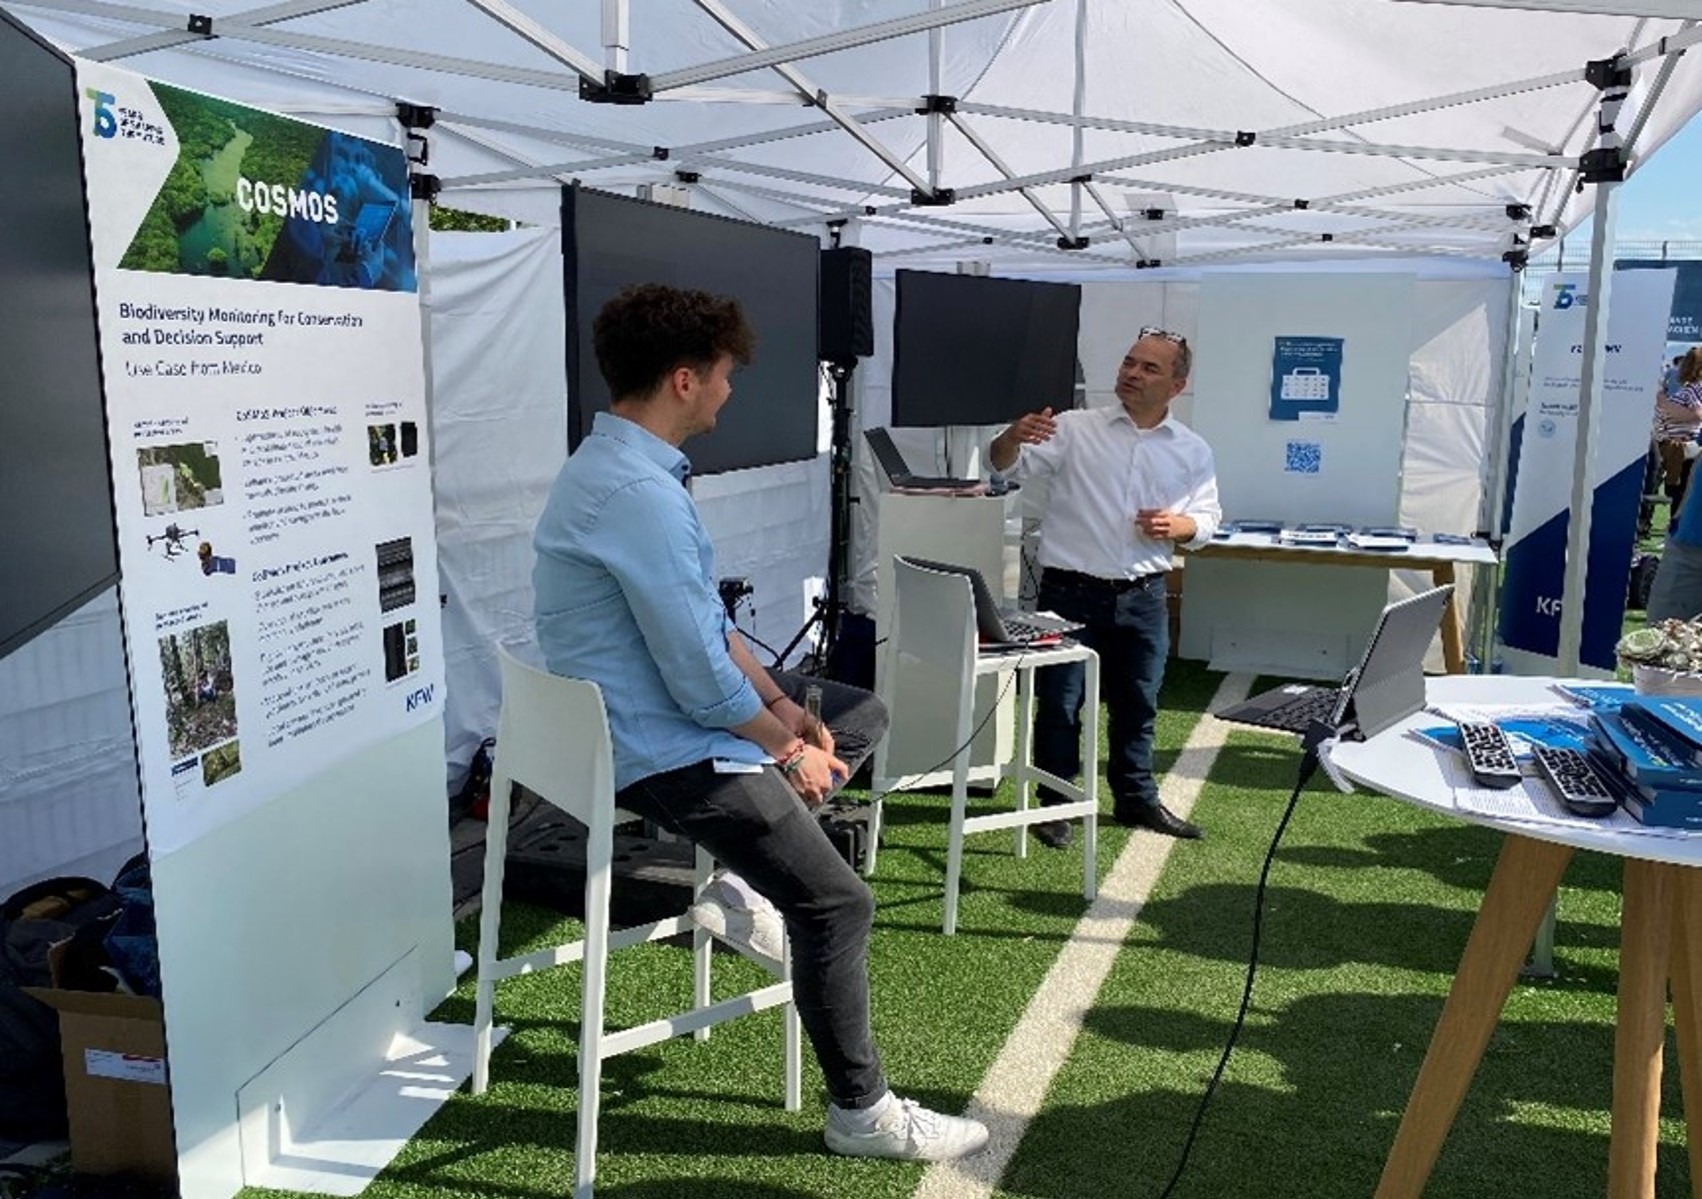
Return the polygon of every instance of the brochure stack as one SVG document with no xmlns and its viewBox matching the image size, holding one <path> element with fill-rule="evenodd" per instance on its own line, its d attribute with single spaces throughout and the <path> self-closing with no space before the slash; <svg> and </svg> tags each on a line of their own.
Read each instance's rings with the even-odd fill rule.
<svg viewBox="0 0 1702 1199">
<path fill-rule="evenodd" d="M 1592 715 L 1594 751 L 1626 782 L 1624 808 L 1644 825 L 1702 829 L 1702 698 L 1641 696 L 1624 703 L 1617 711 L 1599 710 Z"/>
</svg>

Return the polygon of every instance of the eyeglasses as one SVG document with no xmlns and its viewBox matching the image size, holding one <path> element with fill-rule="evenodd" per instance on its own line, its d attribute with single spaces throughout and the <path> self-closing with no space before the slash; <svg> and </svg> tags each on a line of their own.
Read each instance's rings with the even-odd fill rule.
<svg viewBox="0 0 1702 1199">
<path fill-rule="evenodd" d="M 1156 326 L 1143 326 L 1138 331 L 1137 339 L 1149 337 L 1155 337 L 1163 339 L 1178 345 L 1187 346 L 1187 340 L 1185 336 Z"/>
</svg>

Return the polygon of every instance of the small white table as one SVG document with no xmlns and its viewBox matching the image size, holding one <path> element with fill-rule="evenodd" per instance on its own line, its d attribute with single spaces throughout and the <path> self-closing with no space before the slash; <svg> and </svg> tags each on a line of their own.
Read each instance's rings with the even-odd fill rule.
<svg viewBox="0 0 1702 1199">
<path fill-rule="evenodd" d="M 1653 1199 L 1666 997 L 1670 983 L 1686 1114 L 1693 1197 L 1702 1193 L 1702 904 L 1702 836 L 1659 836 L 1609 831 L 1583 818 L 1561 824 L 1524 823 L 1456 811 L 1435 749 L 1407 735 L 1411 729 L 1435 724 L 1437 717 L 1420 713 L 1363 743 L 1341 745 L 1331 756 L 1344 775 L 1367 787 L 1507 834 L 1375 1193 L 1377 1199 L 1417 1198 L 1425 1185 L 1535 933 L 1575 849 L 1592 849 L 1624 858 L 1618 1010 L 1616 1021 L 1608 1199 Z M 1426 693 L 1432 703 L 1509 704 L 1554 701 L 1553 679 L 1493 676 L 1431 678 Z"/>
</svg>

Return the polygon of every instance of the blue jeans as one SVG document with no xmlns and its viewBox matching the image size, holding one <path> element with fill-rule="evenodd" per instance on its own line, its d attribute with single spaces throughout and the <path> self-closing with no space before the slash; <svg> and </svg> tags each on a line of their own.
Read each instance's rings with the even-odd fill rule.
<svg viewBox="0 0 1702 1199">
<path fill-rule="evenodd" d="M 1669 618 L 1687 620 L 1702 613 L 1702 547 L 1685 544 L 1669 538 L 1666 542 L 1648 601 L 1646 620 L 1651 624 Z"/>
<path fill-rule="evenodd" d="M 707 761 L 640 779 L 617 793 L 618 804 L 703 847 L 774 905 L 784 917 L 792 954 L 795 1003 L 834 1103 L 843 1108 L 869 1107 L 888 1090 L 871 1033 L 867 955 L 875 902 L 867 885 L 833 846 L 815 817 L 775 766 L 754 774 L 717 774 Z M 770 676 L 800 704 L 808 683 L 822 686 L 822 717 L 835 737 L 836 753 L 854 772 L 886 732 L 889 716 L 880 700 L 865 690 L 773 670 Z"/>
<path fill-rule="evenodd" d="M 1074 637 L 1100 655 L 1101 697 L 1108 710 L 1107 777 L 1117 810 L 1158 803 L 1152 760 L 1157 705 L 1169 648 L 1169 629 L 1165 574 L 1155 574 L 1130 582 L 1113 582 L 1049 568 L 1042 577 L 1037 606 L 1085 625 Z M 1070 663 L 1037 670 L 1033 755 L 1036 766 L 1069 780 L 1081 772 L 1080 743 L 1086 666 Z M 1066 798 L 1049 789 L 1041 789 L 1042 803 L 1064 803 Z"/>
</svg>

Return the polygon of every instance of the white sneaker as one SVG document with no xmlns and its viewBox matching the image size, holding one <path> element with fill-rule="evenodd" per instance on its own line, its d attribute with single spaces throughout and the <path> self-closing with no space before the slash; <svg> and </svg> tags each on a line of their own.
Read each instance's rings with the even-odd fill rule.
<svg viewBox="0 0 1702 1199">
<path fill-rule="evenodd" d="M 742 879 L 732 883 L 725 875 L 717 875 L 704 888 L 689 913 L 692 921 L 719 940 L 777 969 L 783 955 L 784 927 L 781 916 L 771 903 L 742 884 Z"/>
<path fill-rule="evenodd" d="M 978 1121 L 931 1112 L 915 1101 L 891 1096 L 877 1116 L 870 1120 L 863 1114 L 829 1105 L 824 1137 L 828 1149 L 840 1155 L 904 1160 L 941 1161 L 965 1157 L 982 1149 L 988 1141 L 988 1129 Z"/>
</svg>

